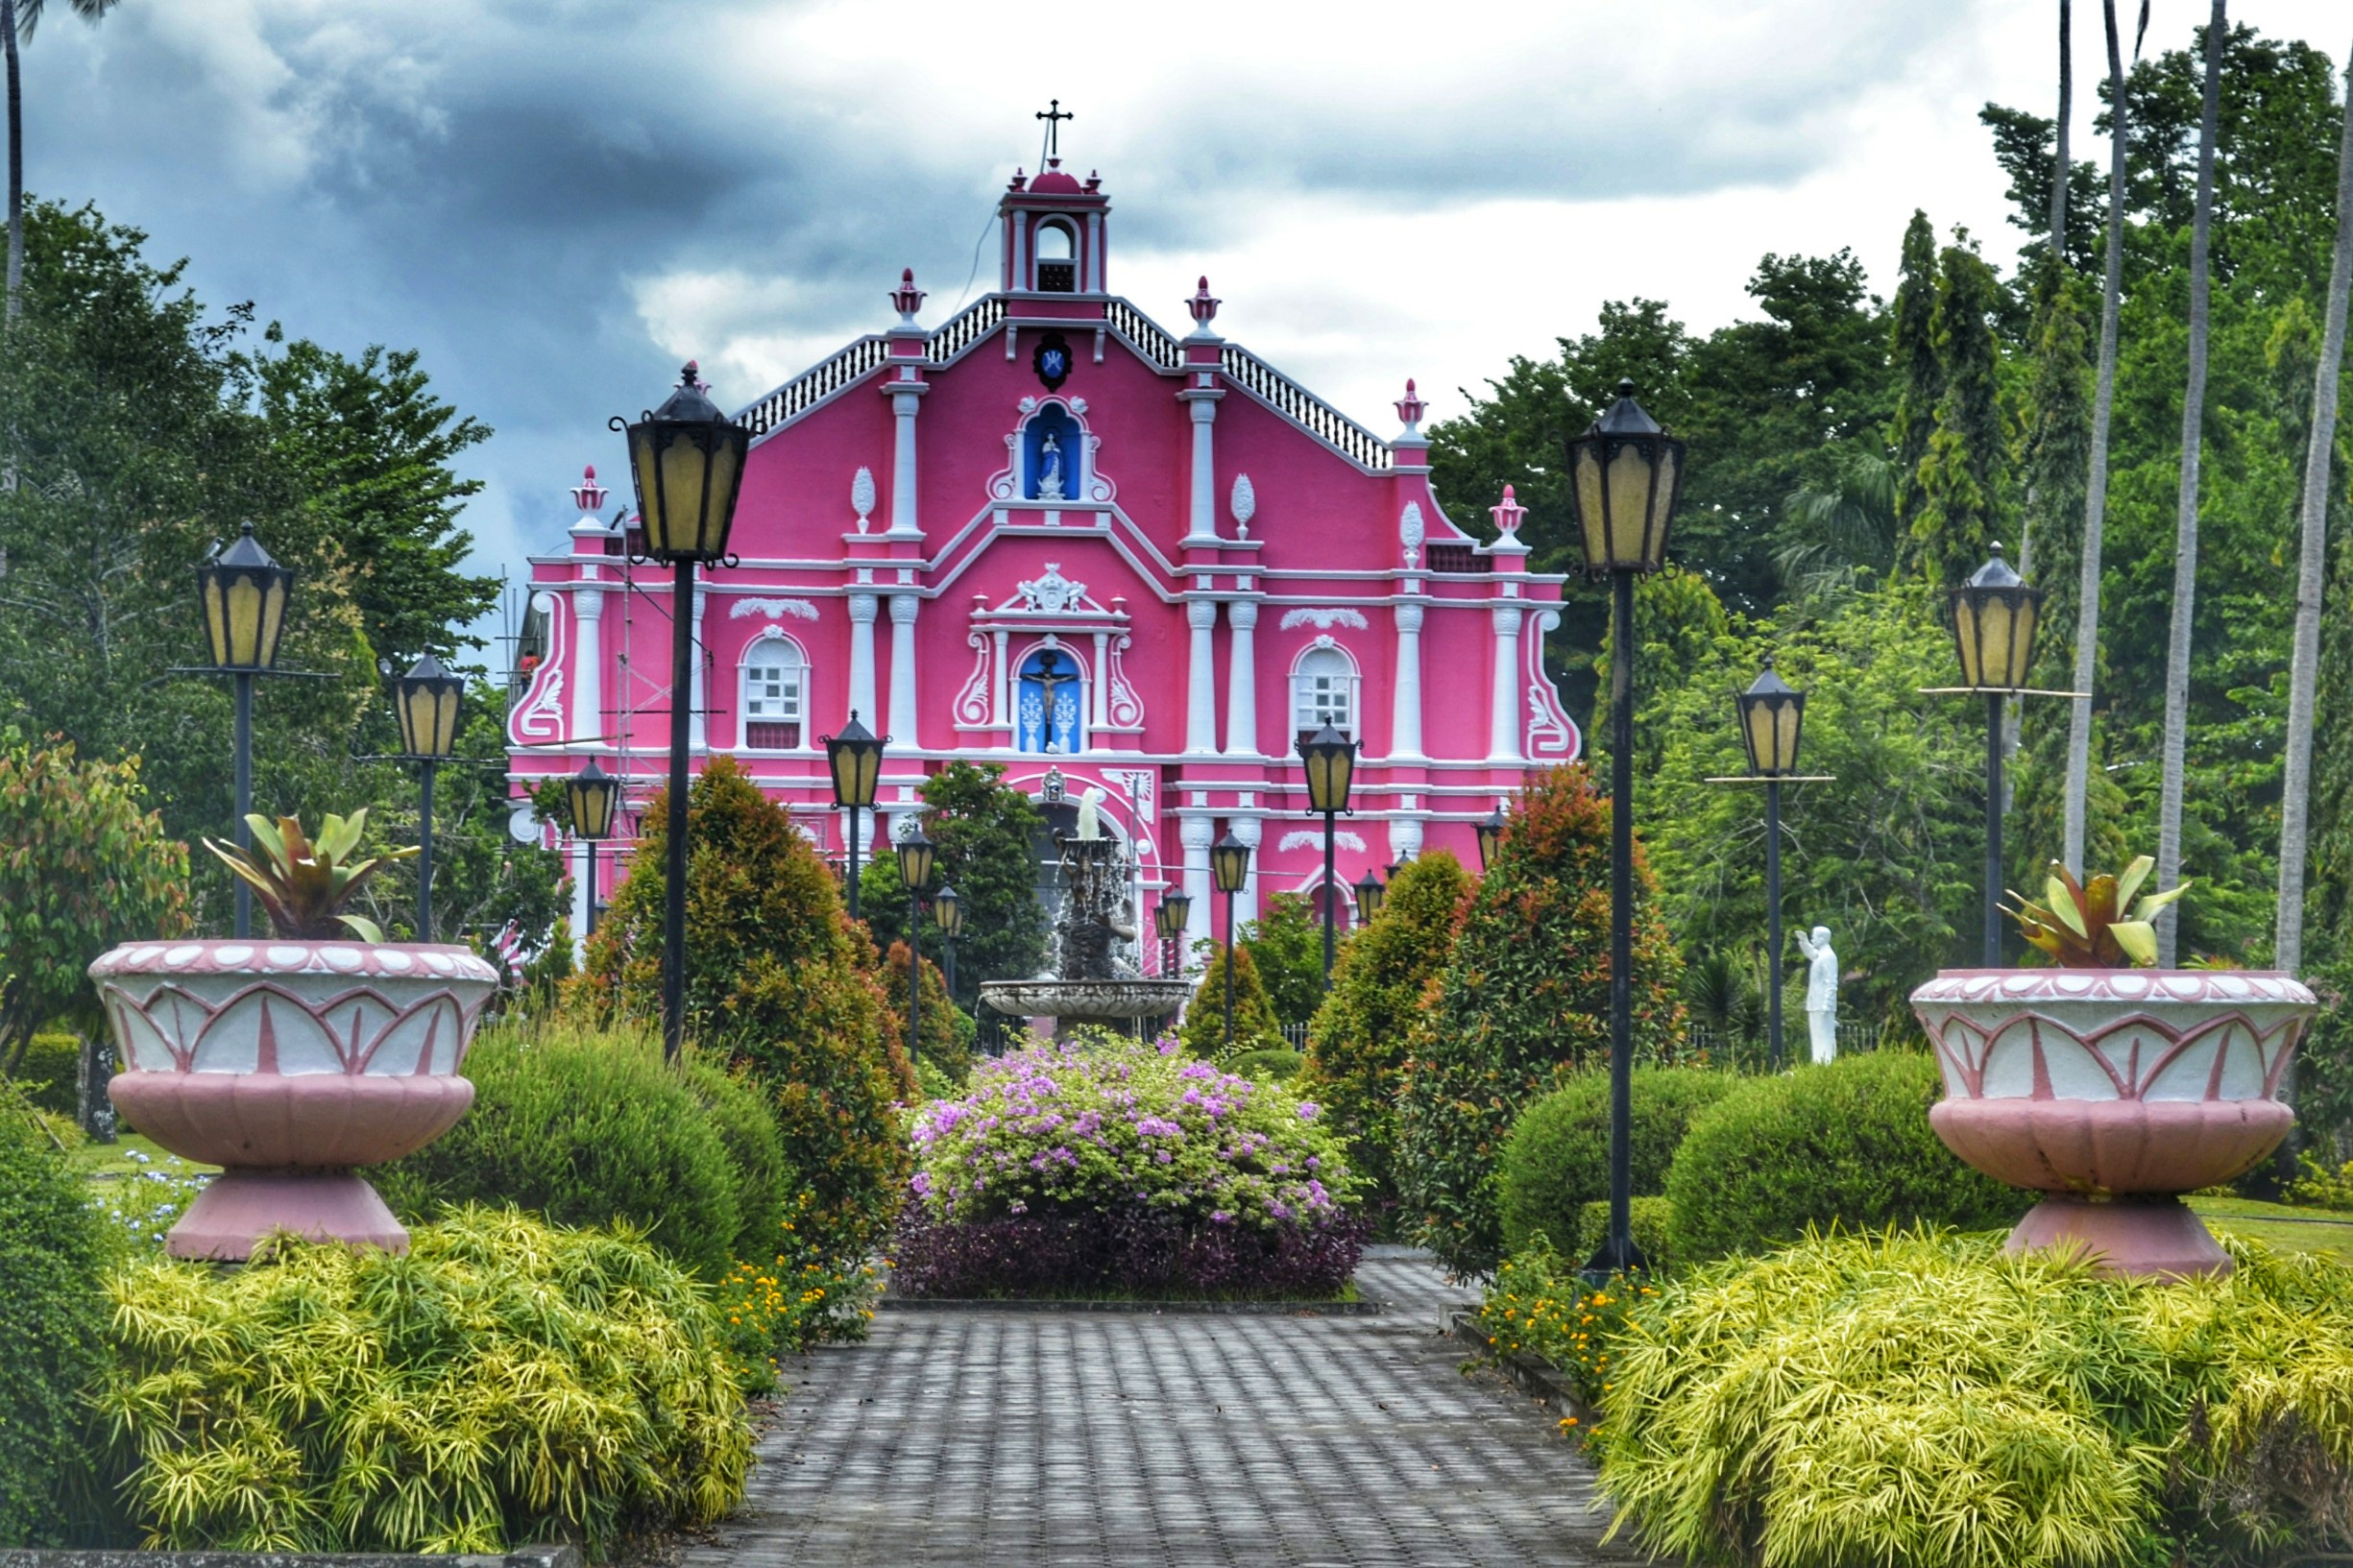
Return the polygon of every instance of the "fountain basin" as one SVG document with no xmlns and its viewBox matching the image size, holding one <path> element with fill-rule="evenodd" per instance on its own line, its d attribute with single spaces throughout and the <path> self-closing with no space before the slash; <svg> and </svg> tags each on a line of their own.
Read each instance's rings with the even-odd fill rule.
<svg viewBox="0 0 2353 1568">
<path fill-rule="evenodd" d="M 1120 1021 L 1169 1016 L 1178 1012 L 1194 991 L 1194 983 L 1180 978 L 1130 978 L 1065 980 L 1038 979 L 986 981 L 980 986 L 981 1000 L 993 1010 L 1008 1016 L 1074 1021 Z"/>
</svg>

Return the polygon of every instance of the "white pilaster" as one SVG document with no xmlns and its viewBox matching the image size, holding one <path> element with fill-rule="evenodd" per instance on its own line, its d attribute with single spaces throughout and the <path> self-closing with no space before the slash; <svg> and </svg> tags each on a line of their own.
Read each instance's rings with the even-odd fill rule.
<svg viewBox="0 0 2353 1568">
<path fill-rule="evenodd" d="M 915 626 L 920 601 L 918 595 L 904 593 L 890 596 L 889 611 L 892 627 L 892 668 L 890 674 L 889 733 L 910 747 L 917 744 L 917 663 L 915 650 Z"/>
<path fill-rule="evenodd" d="M 887 734 L 887 725 L 876 706 L 874 625 L 878 612 L 878 596 L 872 591 L 852 591 L 846 599 L 852 627 L 852 642 L 848 706 L 872 729 Z"/>
<path fill-rule="evenodd" d="M 692 592 L 691 680 L 690 685 L 690 750 L 695 752 L 708 752 L 708 734 L 707 665 L 709 662 L 703 628 L 706 605 L 706 591 L 698 571 Z"/>
<path fill-rule="evenodd" d="M 1226 603 L 1226 614 L 1231 632 L 1229 655 L 1226 755 L 1240 757 L 1256 757 L 1259 752 L 1255 709 L 1256 678 L 1254 632 L 1260 607 L 1255 600 L 1235 599 Z"/>
<path fill-rule="evenodd" d="M 1422 688 L 1419 641 L 1425 611 L 1420 603 L 1400 603 L 1394 607 L 1397 639 L 1393 708 L 1391 757 L 1397 760 L 1417 760 L 1423 757 L 1422 725 Z"/>
<path fill-rule="evenodd" d="M 891 519 L 887 537 L 921 540 L 917 504 L 917 445 L 916 419 L 924 383 L 892 384 L 890 388 L 895 426 L 891 504 Z"/>
<path fill-rule="evenodd" d="M 1011 674 L 1008 664 L 1008 631 L 1000 627 L 993 632 L 993 678 L 991 686 L 991 724 L 993 728 L 1006 728 L 1009 726 Z"/>
<path fill-rule="evenodd" d="M 1193 435 L 1188 534 L 1181 543 L 1188 547 L 1217 543 L 1214 425 L 1217 402 L 1224 395 L 1211 372 L 1195 372 L 1190 377 L 1194 384 L 1176 396 L 1189 403 Z"/>
<path fill-rule="evenodd" d="M 1091 749 L 1102 749 L 1106 743 L 1099 733 L 1109 724 L 1109 688 L 1108 665 L 1110 634 L 1104 631 L 1097 631 L 1092 636 L 1094 655 L 1092 678 L 1088 684 L 1089 716 Z"/>
<path fill-rule="evenodd" d="M 1262 856 L 1260 853 L 1263 834 L 1263 820 L 1256 817 L 1238 817 L 1230 820 L 1229 827 L 1235 837 L 1250 848 L 1249 871 L 1243 889 L 1236 895 L 1234 916 L 1237 933 L 1258 920 Z"/>
<path fill-rule="evenodd" d="M 1190 969 L 1196 945 L 1213 937 L 1212 901 L 1214 894 L 1209 852 L 1215 839 L 1215 819 L 1206 813 L 1179 813 L 1179 829 L 1182 851 L 1182 888 L 1190 900 L 1182 953 L 1178 955 L 1180 968 Z"/>
<path fill-rule="evenodd" d="M 1089 212 L 1087 219 L 1087 279 L 1085 286 L 1090 292 L 1104 292 L 1104 264 L 1103 254 L 1103 213 L 1098 210 Z"/>
<path fill-rule="evenodd" d="M 1522 760 L 1521 736 L 1524 703 L 1519 678 L 1519 634 L 1524 612 L 1520 606 L 1496 604 L 1492 611 L 1494 639 L 1494 662 L 1491 696 L 1491 762 L 1516 762 Z"/>
<path fill-rule="evenodd" d="M 1213 633 L 1217 617 L 1217 600 L 1199 598 L 1188 601 L 1186 609 L 1190 637 L 1187 687 L 1187 725 L 1185 754 L 1209 757 L 1216 754 Z"/>
<path fill-rule="evenodd" d="M 600 625 L 605 597 L 601 589 L 584 586 L 573 591 L 574 637 L 570 739 L 575 743 L 605 736 L 601 707 L 601 673 L 602 663 Z M 583 573 L 593 573 L 595 568 L 587 567 Z"/>
</svg>

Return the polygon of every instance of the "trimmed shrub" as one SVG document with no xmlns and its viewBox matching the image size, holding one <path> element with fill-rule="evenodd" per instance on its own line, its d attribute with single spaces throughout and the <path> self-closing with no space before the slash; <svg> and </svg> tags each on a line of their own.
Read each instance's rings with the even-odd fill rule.
<svg viewBox="0 0 2353 1568">
<path fill-rule="evenodd" d="M 1674 1203 L 1674 1247 L 1686 1262 L 1762 1250 L 1798 1240 L 1811 1227 L 1875 1228 L 1916 1222 L 1977 1229 L 2010 1225 L 2031 1198 L 1970 1169 L 1941 1144 L 1928 1119 L 1941 1086 L 1933 1062 L 1925 1055 L 1888 1050 L 1855 1055 L 1782 1076 L 1749 1079 L 1693 1119 L 1670 1169 L 1665 1191 Z"/>
<path fill-rule="evenodd" d="M 742 1226 L 738 1198 L 740 1178 L 722 1133 L 686 1080 L 664 1066 L 660 1042 L 643 1029 L 601 1032 L 553 1023 L 485 1031 L 468 1054 L 463 1072 L 476 1086 L 476 1103 L 450 1131 L 423 1150 L 371 1171 L 378 1191 L 405 1223 L 428 1220 L 447 1205 L 510 1204 L 562 1225 L 608 1225 L 622 1220 L 705 1280 L 717 1280 L 729 1269 Z"/>
<path fill-rule="evenodd" d="M 747 1076 L 691 1052 L 686 1060 L 685 1084 L 725 1150 L 732 1176 L 737 1226 L 729 1250 L 733 1259 L 757 1259 L 770 1249 L 786 1221 L 793 1176 L 785 1159 L 781 1137 L 764 1090 Z"/>
<path fill-rule="evenodd" d="M 1505 1253 L 1519 1251 L 1533 1232 L 1542 1231 L 1564 1245 L 1579 1238 L 1584 1206 L 1609 1195 L 1610 1079 L 1605 1071 L 1579 1074 L 1561 1088 L 1531 1102 L 1513 1127 L 1502 1148 L 1498 1200 Z M 1642 1196 L 1663 1194 L 1671 1163 L 1693 1115 L 1724 1098 L 1738 1082 L 1729 1073 L 1697 1068 L 1641 1069 L 1633 1073 L 1630 1143 L 1632 1192 Z"/>
<path fill-rule="evenodd" d="M 922 1035 L 913 1057 L 917 1064 L 935 1067 L 951 1085 L 963 1083 L 972 1066 L 969 1044 L 972 1032 L 952 1001 L 939 968 L 927 957 L 923 965 L 921 1025 Z M 910 953 L 904 941 L 892 943 L 885 962 L 885 984 L 890 1020 L 903 1045 L 907 1039 Z"/>
<path fill-rule="evenodd" d="M 804 1236 L 830 1259 L 861 1259 L 885 1234 L 904 1194 L 909 1155 L 896 1106 L 917 1098 L 916 1082 L 891 1025 L 872 944 L 846 919 L 834 875 L 778 805 L 724 755 L 715 757 L 691 785 L 688 813 L 694 845 L 688 893 L 687 1022 L 697 1042 L 714 1055 L 747 1066 L 771 1096 L 788 1164 L 813 1200 L 806 1208 Z M 648 802 L 630 871 L 590 944 L 574 995 L 599 1020 L 658 1016 L 667 820 L 659 790 Z"/>
<path fill-rule="evenodd" d="M 1495 857 L 1464 908 L 1448 961 L 1410 1037 L 1410 1055 L 1399 1075 L 1397 1172 L 1408 1231 L 1457 1275 L 1489 1273 L 1502 1250 L 1496 1172 L 1504 1140 L 1522 1107 L 1568 1074 L 1607 1060 L 1609 1008 L 1610 808 L 1581 763 L 1531 775 L 1506 824 Z M 1637 842 L 1634 925 L 1634 1040 L 1638 1060 L 1671 1061 L 1684 1034 L 1680 957 L 1660 916 L 1656 889 Z"/>
<path fill-rule="evenodd" d="M 1662 1558 L 1713 1564 L 1828 1568 L 1930 1562 L 1950 1568 L 2112 1568 L 2167 1563 L 2283 1563 L 2344 1549 L 2353 1502 L 2353 1266 L 2225 1239 L 2236 1272 L 2160 1288 L 2108 1279 L 2045 1252 L 2005 1257 L 1997 1237 L 1903 1234 L 1817 1238 L 1760 1260 L 1729 1262 L 1664 1288 L 1619 1339 L 1602 1401 L 1600 1484 L 1643 1547 Z"/>
<path fill-rule="evenodd" d="M 1257 920 L 1243 927 L 1237 945 L 1249 952 L 1268 995 L 1271 1009 L 1281 1025 L 1307 1025 L 1326 996 L 1322 964 L 1322 917 L 1315 902 L 1298 893 L 1276 892 L 1268 895 Z M 1344 949 L 1353 939 L 1343 920 L 1335 946 Z"/>
<path fill-rule="evenodd" d="M 1680 1263 L 1673 1246 L 1673 1201 L 1662 1195 L 1635 1196 L 1629 1202 L 1630 1232 L 1654 1271 L 1671 1270 Z M 1583 1204 L 1578 1215 L 1577 1256 L 1580 1261 L 1594 1256 L 1609 1235 L 1609 1202 L 1607 1198 Z"/>
<path fill-rule="evenodd" d="M 67 1032 L 39 1032 L 31 1036 L 13 1076 L 30 1102 L 40 1110 L 71 1119 L 78 1113 L 81 1037 Z"/>
<path fill-rule="evenodd" d="M 39 1129 L 22 1094 L 0 1081 L 0 1291 L 9 1326 L 0 1337 L 0 1541 L 12 1545 L 61 1545 L 68 1523 L 63 1501 L 79 1474 L 84 1413 L 78 1391 L 103 1363 L 106 1313 L 99 1280 L 109 1250 L 105 1226 L 78 1174 Z"/>
<path fill-rule="evenodd" d="M 1239 1052 L 1225 1064 L 1226 1071 L 1236 1075 L 1256 1080 L 1298 1086 L 1298 1081 L 1306 1067 L 1306 1059 L 1302 1052 L 1285 1048 Z"/>
<path fill-rule="evenodd" d="M 510 1210 L 468 1209 L 413 1232 L 409 1253 L 292 1242 L 234 1272 L 162 1261 L 128 1266 L 109 1282 L 114 1357 L 96 1400 L 121 1458 L 136 1464 L 127 1495 L 158 1546 L 182 1551 L 487 1553 L 584 1532 L 592 1554 L 603 1559 L 624 1531 L 711 1524 L 740 1499 L 751 1446 L 742 1395 L 763 1374 L 733 1358 L 706 1289 L 634 1237 L 551 1227 Z"/>
<path fill-rule="evenodd" d="M 1335 1291 L 1353 1268 L 1363 1231 L 1344 1209 L 1356 1185 L 1317 1107 L 1276 1084 L 1254 1082 L 1179 1054 L 1174 1040 L 1152 1046 L 1092 1038 L 1060 1046 L 1043 1044 L 980 1066 L 965 1098 L 929 1103 L 916 1118 L 914 1197 L 894 1244 L 895 1286 L 910 1294 L 974 1295 L 1118 1291 L 1236 1294 Z"/>
<path fill-rule="evenodd" d="M 1285 1049 L 1280 1028 L 1250 950 L 1244 945 L 1234 948 L 1234 996 L 1233 1054 Z M 1185 1052 L 1201 1060 L 1213 1061 L 1226 1057 L 1225 1013 L 1226 951 L 1222 944 L 1214 949 L 1177 1033 Z"/>
<path fill-rule="evenodd" d="M 1333 1125 L 1347 1139 L 1351 1166 L 1365 1181 L 1370 1200 L 1378 1205 L 1395 1200 L 1396 1089 L 1430 983 L 1442 973 L 1452 946 L 1455 920 L 1473 880 L 1450 853 L 1433 849 L 1397 870 L 1375 919 L 1350 938 L 1339 955 L 1331 989 L 1310 1024 L 1307 1051 L 1310 1076 L 1305 1087 L 1322 1102 Z"/>
</svg>

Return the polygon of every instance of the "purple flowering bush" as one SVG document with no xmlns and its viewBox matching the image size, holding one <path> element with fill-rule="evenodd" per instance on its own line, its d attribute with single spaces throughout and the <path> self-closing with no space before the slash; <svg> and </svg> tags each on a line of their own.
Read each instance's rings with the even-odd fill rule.
<svg viewBox="0 0 2353 1568">
<path fill-rule="evenodd" d="M 1225 1074 L 1165 1040 L 1153 1046 L 1116 1041 L 1037 1046 L 977 1067 L 963 1098 L 932 1100 L 914 1120 L 916 1170 L 894 1247 L 893 1290 L 913 1295 L 960 1296 L 1097 1293 L 1302 1297 L 1337 1295 L 1355 1266 L 1367 1227 L 1348 1208 L 1357 1184 L 1317 1105 L 1279 1085 Z"/>
</svg>

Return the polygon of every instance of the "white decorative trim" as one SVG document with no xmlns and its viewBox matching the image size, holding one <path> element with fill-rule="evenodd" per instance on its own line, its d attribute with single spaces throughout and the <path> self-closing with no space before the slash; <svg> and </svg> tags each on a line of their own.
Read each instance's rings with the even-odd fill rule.
<svg viewBox="0 0 2353 1568">
<path fill-rule="evenodd" d="M 1064 577 L 1057 562 L 1047 562 L 1045 571 L 1038 579 L 1016 581 L 1016 594 L 1024 602 L 1020 607 L 1031 611 L 1054 615 L 1067 614 L 1086 606 L 1086 585 Z"/>
<path fill-rule="evenodd" d="M 975 726 L 987 724 L 991 713 L 992 675 L 990 653 L 993 639 L 986 634 L 975 632 L 968 635 L 968 643 L 977 650 L 976 663 L 971 675 L 957 699 L 956 711 L 959 722 Z"/>
<path fill-rule="evenodd" d="M 1122 635 L 1110 640 L 1107 660 L 1108 713 L 1112 725 L 1122 729 L 1141 726 L 1145 712 L 1140 698 L 1126 677 L 1122 656 L 1131 643 L 1131 637 Z M 1148 798 L 1150 774 L 1139 773 L 1134 776 L 1146 780 L 1145 791 Z"/>
<path fill-rule="evenodd" d="M 736 599 L 730 607 L 729 615 L 730 620 L 748 618 L 757 615 L 775 617 L 788 616 L 813 622 L 819 618 L 817 610 L 811 601 L 795 598 L 752 597 Z"/>
<path fill-rule="evenodd" d="M 1399 535 L 1405 567 L 1410 570 L 1418 567 L 1420 551 L 1426 537 L 1424 519 L 1418 502 L 1408 501 L 1401 512 L 1399 529 Z"/>
<path fill-rule="evenodd" d="M 868 532 L 870 516 L 878 502 L 876 487 L 870 468 L 862 466 L 856 470 L 851 491 L 851 503 L 856 514 L 857 530 L 861 535 Z"/>
<path fill-rule="evenodd" d="M 1298 830 L 1284 834 L 1277 844 L 1278 851 L 1288 852 L 1310 847 L 1320 848 L 1322 840 L 1322 830 Z M 1367 849 L 1366 841 L 1359 834 L 1345 829 L 1335 830 L 1334 841 L 1337 848 L 1362 853 Z"/>
<path fill-rule="evenodd" d="M 1237 528 L 1237 539 L 1249 540 L 1249 526 L 1256 511 L 1254 489 L 1247 473 L 1239 473 L 1231 487 L 1229 508 Z"/>
<path fill-rule="evenodd" d="M 1278 624 L 1281 630 L 1292 630 L 1304 625 L 1312 625 L 1324 632 L 1336 625 L 1354 630 L 1369 630 L 1369 622 L 1361 613 L 1352 609 L 1335 608 L 1300 608 L 1285 612 Z"/>
</svg>

